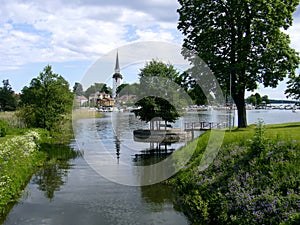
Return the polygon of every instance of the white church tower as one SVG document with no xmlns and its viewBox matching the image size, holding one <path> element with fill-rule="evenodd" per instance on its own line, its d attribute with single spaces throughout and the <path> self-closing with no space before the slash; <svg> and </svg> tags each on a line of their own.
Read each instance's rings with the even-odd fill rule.
<svg viewBox="0 0 300 225">
<path fill-rule="evenodd" d="M 117 89 L 122 83 L 123 78 L 121 74 L 120 75 L 120 71 L 119 60 L 118 53 L 117 51 L 116 59 L 115 72 L 112 78 L 113 78 L 113 85 L 112 96 L 115 100 L 117 94 L 116 93 Z"/>
</svg>

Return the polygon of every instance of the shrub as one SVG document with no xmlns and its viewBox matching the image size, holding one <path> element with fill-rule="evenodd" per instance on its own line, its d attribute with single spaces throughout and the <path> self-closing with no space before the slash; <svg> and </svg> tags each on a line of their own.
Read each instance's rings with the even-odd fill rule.
<svg viewBox="0 0 300 225">
<path fill-rule="evenodd" d="M 252 154 L 256 156 L 258 155 L 267 148 L 268 140 L 265 136 L 265 126 L 263 120 L 259 119 L 256 125 L 255 132 L 255 133 L 251 141 L 250 148 Z"/>
<path fill-rule="evenodd" d="M 7 133 L 8 129 L 8 123 L 5 121 L 0 119 L 0 137 L 5 137 Z"/>
</svg>

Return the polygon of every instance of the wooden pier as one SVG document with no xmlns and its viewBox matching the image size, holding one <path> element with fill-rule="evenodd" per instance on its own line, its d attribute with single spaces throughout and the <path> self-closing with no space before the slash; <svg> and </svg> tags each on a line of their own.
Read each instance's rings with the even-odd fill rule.
<svg viewBox="0 0 300 225">
<path fill-rule="evenodd" d="M 210 130 L 216 128 L 225 128 L 227 127 L 227 123 L 225 122 L 192 122 L 187 122 L 189 123 L 185 123 L 184 130 L 187 131 L 205 131 Z"/>
</svg>

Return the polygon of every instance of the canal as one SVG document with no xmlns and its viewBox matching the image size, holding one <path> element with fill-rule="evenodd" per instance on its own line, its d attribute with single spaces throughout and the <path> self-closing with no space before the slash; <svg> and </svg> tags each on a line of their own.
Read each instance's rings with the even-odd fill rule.
<svg viewBox="0 0 300 225">
<path fill-rule="evenodd" d="M 16 224 L 29 225 L 54 225 L 98 224 L 102 225 L 119 224 L 189 224 L 187 218 L 173 206 L 173 192 L 167 186 L 160 184 L 142 186 L 138 185 L 143 178 L 141 173 L 137 172 L 136 167 L 152 164 L 162 160 L 170 154 L 173 149 L 178 149 L 186 143 L 177 143 L 164 146 L 160 152 L 161 145 L 157 143 L 137 142 L 133 140 L 132 131 L 137 128 L 142 128 L 147 126 L 140 122 L 130 113 L 109 113 L 105 118 L 74 121 L 74 129 L 77 141 L 73 140 L 70 146 L 73 150 L 79 152 L 78 157 L 72 157 L 68 160 L 63 160 L 59 163 L 50 164 L 34 175 L 26 187 L 20 200 L 12 209 L 4 224 L 9 225 Z M 300 114 L 284 111 L 275 110 L 269 111 L 263 110 L 259 111 L 248 111 L 248 123 L 254 123 L 260 118 L 264 119 L 266 123 L 291 122 L 299 121 Z M 221 113 L 202 112 L 188 114 L 174 125 L 180 127 L 185 121 L 198 121 L 225 120 L 227 115 Z M 153 147 L 157 150 L 149 157 L 140 157 Z"/>
</svg>

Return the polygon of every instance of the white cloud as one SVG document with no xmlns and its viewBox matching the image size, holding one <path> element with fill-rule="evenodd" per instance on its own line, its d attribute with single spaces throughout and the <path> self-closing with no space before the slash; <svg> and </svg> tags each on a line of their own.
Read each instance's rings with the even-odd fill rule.
<svg viewBox="0 0 300 225">
<path fill-rule="evenodd" d="M 0 44 L 2 47 L 0 51 L 0 70 L 11 68 L 15 68 L 23 64 L 35 62 L 56 62 L 78 60 L 93 60 L 112 49 L 132 41 L 143 40 L 159 40 L 174 41 L 177 37 L 172 34 L 177 32 L 176 27 L 177 21 L 176 14 L 177 0 L 160 1 L 156 0 L 146 1 L 122 1 L 118 0 L 108 1 L 101 1 L 87 0 L 71 2 L 66 2 L 58 0 L 41 2 L 28 0 L 22 1 L 3 1 L 0 11 Z M 131 30 L 126 29 L 131 26 Z M 153 26 L 156 30 L 151 30 Z"/>
<path fill-rule="evenodd" d="M 40 62 L 44 63 L 88 60 L 93 61 L 113 49 L 134 41 L 165 41 L 180 44 L 182 39 L 181 33 L 177 30 L 178 16 L 175 9 L 179 8 L 178 0 L 149 0 L 145 1 L 139 0 L 82 0 L 70 1 L 58 0 L 46 1 L 24 0 L 1 0 L 0 17 L 0 71 L 15 69 L 19 68 L 23 65 L 30 63 Z M 293 26 L 286 31 L 290 35 L 293 47 L 300 53 L 300 6 L 294 14 L 294 21 Z M 267 90 L 275 95 L 276 90 Z"/>
</svg>

